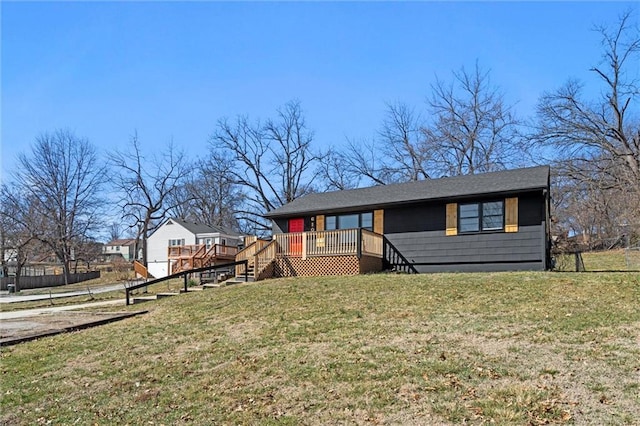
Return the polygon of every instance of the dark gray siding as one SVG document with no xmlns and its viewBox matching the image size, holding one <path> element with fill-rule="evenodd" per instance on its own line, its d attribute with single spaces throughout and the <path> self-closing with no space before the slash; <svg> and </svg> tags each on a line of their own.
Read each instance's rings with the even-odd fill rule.
<svg viewBox="0 0 640 426">
<path fill-rule="evenodd" d="M 278 218 L 273 220 L 272 221 L 272 233 L 275 234 L 285 233 L 287 232 L 288 224 L 287 219 Z"/>
<path fill-rule="evenodd" d="M 451 236 L 446 236 L 444 230 L 438 231 L 407 232 L 399 233 L 387 233 L 386 237 L 403 255 L 408 261 L 413 263 L 419 272 L 454 271 L 479 271 L 532 269 L 543 270 L 545 257 L 544 242 L 544 223 L 537 225 L 521 226 L 517 233 L 506 233 L 502 232 Z"/>
</svg>

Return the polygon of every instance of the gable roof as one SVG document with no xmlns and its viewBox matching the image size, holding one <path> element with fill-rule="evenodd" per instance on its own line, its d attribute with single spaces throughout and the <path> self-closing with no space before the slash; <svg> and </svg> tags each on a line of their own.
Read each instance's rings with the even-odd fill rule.
<svg viewBox="0 0 640 426">
<path fill-rule="evenodd" d="M 191 222 L 186 221 L 181 219 L 173 218 L 169 218 L 165 224 L 165 225 L 169 223 L 169 221 L 173 222 L 182 226 L 189 231 L 194 234 L 213 234 L 218 233 L 231 236 L 239 236 L 240 234 L 235 231 L 219 226 L 202 224 Z"/>
<path fill-rule="evenodd" d="M 549 186 L 550 166 L 538 166 L 481 174 L 460 176 L 362 188 L 358 189 L 308 194 L 264 215 L 273 218 L 320 211 L 329 212 L 334 212 L 361 207 L 378 207 L 422 201 L 455 198 L 463 198 L 475 195 L 483 195 L 501 193 L 510 193 L 528 190 L 544 189 Z"/>
<path fill-rule="evenodd" d="M 136 241 L 135 239 L 115 239 L 104 245 L 109 246 L 128 246 L 133 245 L 137 242 Z"/>
</svg>

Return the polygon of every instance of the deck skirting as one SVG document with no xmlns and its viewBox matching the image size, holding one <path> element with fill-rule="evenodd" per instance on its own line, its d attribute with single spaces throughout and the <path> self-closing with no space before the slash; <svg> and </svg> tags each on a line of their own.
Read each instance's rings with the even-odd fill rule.
<svg viewBox="0 0 640 426">
<path fill-rule="evenodd" d="M 315 256 L 306 258 L 290 256 L 277 256 L 274 263 L 273 277 L 315 276 L 326 276 L 355 275 L 373 272 L 378 272 L 382 270 L 382 259 L 377 257 L 363 255 L 360 259 L 355 255 L 343 255 L 339 256 Z"/>
</svg>

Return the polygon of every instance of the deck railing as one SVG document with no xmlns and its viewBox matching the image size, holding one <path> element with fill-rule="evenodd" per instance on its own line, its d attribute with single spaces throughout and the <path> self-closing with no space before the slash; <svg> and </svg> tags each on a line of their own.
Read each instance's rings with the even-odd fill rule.
<svg viewBox="0 0 640 426">
<path fill-rule="evenodd" d="M 229 246 L 217 244 L 212 245 L 207 251 L 206 244 L 196 245 L 172 246 L 168 247 L 168 258 L 170 262 L 170 273 L 176 273 L 183 270 L 204 267 L 215 263 L 217 259 L 228 260 L 234 259 L 238 252 L 238 248 L 234 246 Z"/>
<path fill-rule="evenodd" d="M 193 257 L 199 254 L 203 255 L 206 249 L 206 245 L 185 245 L 183 246 L 172 246 L 168 247 L 168 258 Z"/>
<path fill-rule="evenodd" d="M 276 255 L 277 244 L 275 240 L 272 240 L 265 245 L 262 249 L 256 252 L 255 257 L 255 268 L 254 273 L 256 277 L 275 259 Z"/>
<path fill-rule="evenodd" d="M 365 229 L 361 229 L 362 240 L 361 253 L 364 254 L 376 257 L 382 257 L 383 251 L 383 239 L 382 235 L 373 232 Z"/>
<path fill-rule="evenodd" d="M 148 279 L 148 269 L 141 263 L 136 260 L 134 260 L 133 264 L 135 273 L 141 277 L 141 278 Z"/>
<path fill-rule="evenodd" d="M 266 245 L 270 242 L 268 240 L 256 239 L 254 242 L 247 246 L 242 250 L 237 253 L 235 257 L 236 261 L 240 261 L 247 260 L 249 268 L 254 266 L 254 255 Z M 236 268 L 236 275 L 240 275 L 244 273 L 243 265 L 237 265 Z"/>
<path fill-rule="evenodd" d="M 359 255 L 365 254 L 371 256 L 382 257 L 383 244 L 382 235 L 363 229 L 354 229 L 302 232 L 298 233 L 276 234 L 274 238 L 277 244 L 277 255 L 291 257 L 300 257 L 304 258 L 316 256 Z"/>
<path fill-rule="evenodd" d="M 209 249 L 206 253 L 205 257 L 235 257 L 238 252 L 237 246 L 230 246 L 215 244 L 209 248 Z"/>
</svg>

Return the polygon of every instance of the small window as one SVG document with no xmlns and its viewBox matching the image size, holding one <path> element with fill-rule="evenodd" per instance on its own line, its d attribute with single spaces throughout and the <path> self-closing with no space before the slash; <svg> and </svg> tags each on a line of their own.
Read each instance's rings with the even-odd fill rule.
<svg viewBox="0 0 640 426">
<path fill-rule="evenodd" d="M 373 215 L 372 211 L 367 213 L 362 213 L 361 216 L 361 222 L 360 227 L 364 228 L 368 230 L 373 231 Z"/>
<path fill-rule="evenodd" d="M 482 203 L 482 230 L 498 230 L 503 229 L 503 219 L 504 215 L 503 208 L 503 204 L 503 201 L 493 202 Z"/>
<path fill-rule="evenodd" d="M 504 201 L 494 201 L 490 202 L 476 203 L 459 204 L 459 233 L 504 230 Z"/>
<path fill-rule="evenodd" d="M 335 216 L 326 216 L 325 221 L 325 229 L 328 230 L 333 230 L 337 229 L 337 217 Z"/>
</svg>

